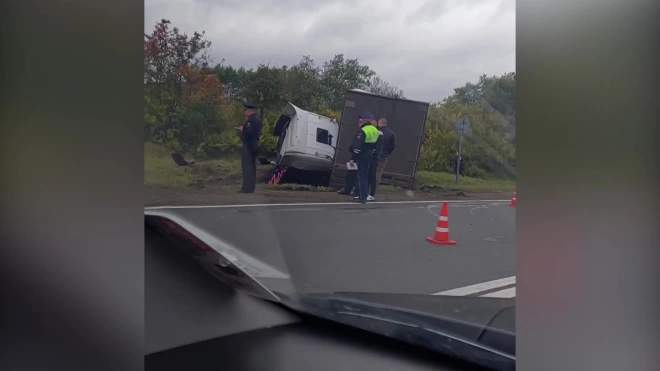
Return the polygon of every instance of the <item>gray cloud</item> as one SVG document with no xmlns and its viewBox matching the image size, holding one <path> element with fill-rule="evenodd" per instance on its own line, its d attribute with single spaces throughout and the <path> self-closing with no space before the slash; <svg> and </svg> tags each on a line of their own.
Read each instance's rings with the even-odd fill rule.
<svg viewBox="0 0 660 371">
<path fill-rule="evenodd" d="M 452 93 L 452 89 L 478 79 L 481 74 L 499 74 L 515 71 L 515 0 L 222 0 L 145 0 L 145 32 L 150 32 L 154 23 L 163 18 L 168 19 L 183 32 L 204 31 L 213 44 L 211 54 L 216 62 L 224 59 L 229 65 L 255 67 L 260 63 L 269 62 L 279 65 L 294 65 L 304 55 L 311 55 L 319 64 L 342 52 L 349 58 L 357 58 L 372 68 L 387 81 L 402 88 L 410 99 L 435 101 Z"/>
</svg>

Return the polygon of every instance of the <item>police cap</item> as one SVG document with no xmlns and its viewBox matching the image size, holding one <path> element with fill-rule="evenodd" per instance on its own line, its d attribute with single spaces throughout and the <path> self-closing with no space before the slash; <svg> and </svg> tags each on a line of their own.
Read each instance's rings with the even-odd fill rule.
<svg viewBox="0 0 660 371">
<path fill-rule="evenodd" d="M 255 109 L 256 107 L 257 106 L 251 103 L 245 102 L 243 102 L 243 105 L 245 109 Z"/>
<path fill-rule="evenodd" d="M 371 120 L 375 120 L 375 117 L 372 112 L 368 111 L 364 111 L 360 114 L 359 119 Z"/>
</svg>

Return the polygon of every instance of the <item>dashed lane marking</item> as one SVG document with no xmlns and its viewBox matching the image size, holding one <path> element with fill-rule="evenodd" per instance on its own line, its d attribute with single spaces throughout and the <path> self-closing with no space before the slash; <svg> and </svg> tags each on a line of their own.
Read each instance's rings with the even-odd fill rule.
<svg viewBox="0 0 660 371">
<path fill-rule="evenodd" d="M 516 294 L 516 289 L 513 287 L 492 292 L 492 290 L 508 286 L 515 285 L 516 281 L 516 276 L 509 277 L 491 281 L 484 282 L 472 285 L 457 288 L 432 294 L 433 295 L 460 296 L 475 296 L 484 297 L 507 298 L 513 298 Z M 482 295 L 478 293 L 489 292 Z"/>
</svg>

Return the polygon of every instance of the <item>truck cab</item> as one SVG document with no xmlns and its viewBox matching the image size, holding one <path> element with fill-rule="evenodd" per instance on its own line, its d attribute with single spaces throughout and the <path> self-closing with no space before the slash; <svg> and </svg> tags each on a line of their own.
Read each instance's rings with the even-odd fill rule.
<svg viewBox="0 0 660 371">
<path fill-rule="evenodd" d="M 278 138 L 278 142 L 276 150 L 278 154 L 276 162 L 278 166 L 286 168 L 291 167 L 301 170 L 312 171 L 331 171 L 336 150 L 336 140 L 338 136 L 339 126 L 335 120 L 302 109 L 289 102 L 286 106 L 275 125 L 272 135 Z"/>
</svg>

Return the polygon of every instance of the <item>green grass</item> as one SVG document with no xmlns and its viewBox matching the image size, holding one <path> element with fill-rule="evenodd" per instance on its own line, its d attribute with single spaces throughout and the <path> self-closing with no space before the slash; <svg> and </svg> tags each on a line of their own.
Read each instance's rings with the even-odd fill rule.
<svg viewBox="0 0 660 371">
<path fill-rule="evenodd" d="M 183 187 L 194 186 L 198 187 L 211 186 L 216 187 L 237 185 L 241 183 L 241 175 L 240 158 L 228 158 L 206 161 L 198 161 L 191 167 L 178 167 L 171 157 L 171 152 L 162 146 L 152 143 L 144 143 L 144 158 L 145 184 L 152 186 L 175 187 Z M 454 185 L 455 175 L 448 173 L 421 171 L 416 174 L 416 188 L 423 191 L 427 190 L 442 189 L 452 191 L 495 192 L 512 192 L 515 188 L 515 181 L 496 179 L 481 179 L 466 177 L 459 177 L 459 183 Z M 278 185 L 266 185 L 268 189 L 276 190 L 330 192 L 331 188 L 292 184 L 280 184 Z M 271 167 L 258 166 L 258 178 L 260 179 L 266 176 Z M 392 187 L 382 185 L 378 188 L 383 191 L 397 191 Z M 188 160 L 195 160 L 187 156 L 183 155 Z"/>
<path fill-rule="evenodd" d="M 144 182 L 149 185 L 181 187 L 191 184 L 193 180 L 191 172 L 186 168 L 177 166 L 170 156 L 170 152 L 160 146 L 150 143 L 145 143 L 144 148 Z"/>
<path fill-rule="evenodd" d="M 240 184 L 241 176 L 240 160 L 236 158 L 230 158 L 206 161 L 200 161 L 189 167 L 178 167 L 171 157 L 171 151 L 159 145 L 152 143 L 145 143 L 144 148 L 144 160 L 145 184 L 153 186 L 182 187 L 189 186 L 220 185 L 229 185 Z M 183 155 L 188 160 L 194 160 L 187 156 Z"/>
<path fill-rule="evenodd" d="M 442 188 L 446 190 L 488 192 L 512 192 L 515 188 L 515 181 L 511 180 L 495 179 L 480 179 L 460 176 L 457 184 L 455 184 L 455 174 L 424 171 L 419 171 L 416 176 L 417 183 L 416 188 L 423 190 L 425 189 Z"/>
</svg>

